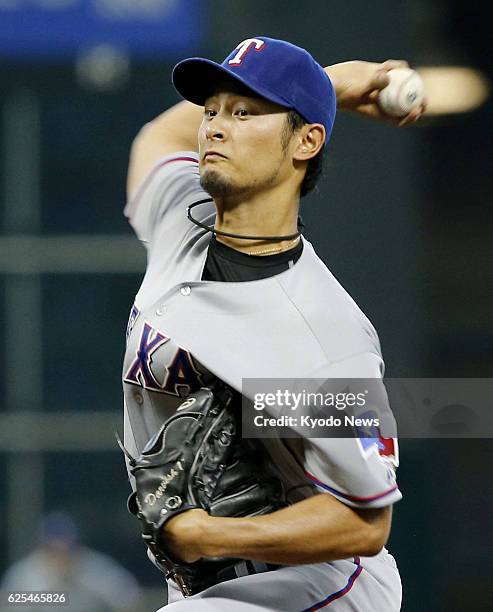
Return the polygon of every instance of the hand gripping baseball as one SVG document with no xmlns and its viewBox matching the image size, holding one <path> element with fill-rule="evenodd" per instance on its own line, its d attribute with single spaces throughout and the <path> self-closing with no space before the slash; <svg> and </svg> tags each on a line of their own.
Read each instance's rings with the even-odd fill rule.
<svg viewBox="0 0 493 612">
<path fill-rule="evenodd" d="M 140 519 L 143 529 L 143 538 L 159 564 L 165 567 L 184 593 L 189 595 L 219 581 L 216 577 L 218 570 L 234 563 L 233 559 L 216 558 L 188 564 L 175 561 L 166 550 L 163 534 L 165 523 L 175 515 L 193 508 L 201 508 L 215 516 L 250 516 L 269 513 L 283 506 L 283 488 L 278 479 L 259 476 L 259 458 L 244 444 L 239 435 L 237 408 L 233 406 L 233 391 L 224 385 L 219 383 L 212 388 L 202 388 L 187 398 L 149 441 L 138 458 L 129 458 L 130 470 L 135 479 L 136 490 L 130 497 L 128 503 L 129 510 Z"/>
</svg>

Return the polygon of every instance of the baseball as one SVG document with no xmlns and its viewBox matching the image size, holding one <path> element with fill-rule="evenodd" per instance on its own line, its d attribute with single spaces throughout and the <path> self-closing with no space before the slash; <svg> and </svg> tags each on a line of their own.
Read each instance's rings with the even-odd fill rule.
<svg viewBox="0 0 493 612">
<path fill-rule="evenodd" d="M 419 74 L 415 71 L 409 68 L 398 68 L 388 72 L 390 82 L 379 94 L 379 106 L 389 115 L 395 117 L 402 117 L 406 115 L 414 108 L 422 103 L 424 96 L 424 87 L 423 82 Z"/>
</svg>

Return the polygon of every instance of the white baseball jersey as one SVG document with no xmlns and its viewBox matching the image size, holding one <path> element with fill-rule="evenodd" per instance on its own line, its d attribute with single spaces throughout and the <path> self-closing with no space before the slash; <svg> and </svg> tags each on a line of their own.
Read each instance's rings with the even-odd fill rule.
<svg viewBox="0 0 493 612">
<path fill-rule="evenodd" d="M 318 257 L 306 239 L 300 259 L 286 271 L 269 278 L 245 282 L 201 281 L 210 235 L 187 219 L 186 207 L 209 196 L 200 186 L 197 155 L 189 151 L 167 157 L 157 164 L 124 210 L 139 239 L 147 246 L 148 267 L 130 314 L 123 374 L 125 405 L 125 444 L 132 454 L 139 453 L 150 437 L 173 412 L 187 394 L 216 377 L 242 392 L 242 378 L 382 378 L 383 364 L 378 338 L 372 325 Z M 182 602 L 170 582 L 170 608 L 227 610 L 315 610 L 330 604 L 340 610 L 367 610 L 392 611 L 400 609 L 400 581 L 393 557 L 385 550 L 372 559 L 362 558 L 313 565 L 293 566 L 224 582 Z M 394 478 L 397 461 L 397 440 L 387 440 L 384 444 L 362 445 L 360 439 L 259 439 L 267 454 L 271 471 L 282 479 L 290 504 L 320 492 L 329 493 L 347 505 L 364 508 L 388 506 L 402 498 Z M 212 201 L 194 209 L 195 217 L 212 226 L 215 212 Z M 205 600 L 214 596 L 222 599 L 206 607 Z M 256 591 L 256 597 L 246 599 L 241 593 Z"/>
</svg>

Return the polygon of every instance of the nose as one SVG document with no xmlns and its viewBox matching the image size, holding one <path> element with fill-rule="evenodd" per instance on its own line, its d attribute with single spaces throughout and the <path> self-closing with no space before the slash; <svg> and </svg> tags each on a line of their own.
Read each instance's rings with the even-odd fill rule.
<svg viewBox="0 0 493 612">
<path fill-rule="evenodd" d="M 226 131 L 224 121 L 216 116 L 209 121 L 206 125 L 206 137 L 210 140 L 223 141 L 226 136 Z"/>
</svg>

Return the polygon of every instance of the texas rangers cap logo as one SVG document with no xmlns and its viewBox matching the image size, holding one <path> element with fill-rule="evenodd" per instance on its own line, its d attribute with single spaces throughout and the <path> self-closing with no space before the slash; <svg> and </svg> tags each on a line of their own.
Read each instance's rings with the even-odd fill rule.
<svg viewBox="0 0 493 612">
<path fill-rule="evenodd" d="M 262 50 L 266 43 L 265 41 L 260 39 L 254 38 L 249 38 L 241 42 L 236 48 L 237 52 L 232 59 L 231 58 L 228 62 L 229 65 L 236 66 L 241 65 L 244 57 L 248 52 L 253 50 L 257 51 Z"/>
</svg>

